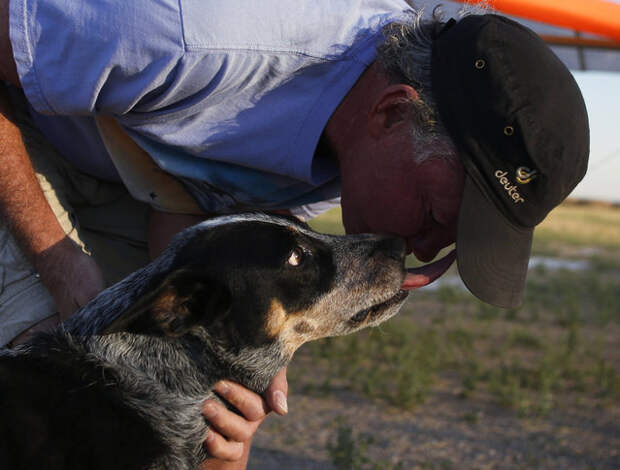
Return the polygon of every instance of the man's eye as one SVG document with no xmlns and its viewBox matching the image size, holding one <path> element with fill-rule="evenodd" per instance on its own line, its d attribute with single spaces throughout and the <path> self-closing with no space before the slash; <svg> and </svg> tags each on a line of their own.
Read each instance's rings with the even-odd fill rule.
<svg viewBox="0 0 620 470">
<path fill-rule="evenodd" d="M 288 263 L 292 266 L 296 266 L 300 265 L 303 259 L 303 252 L 301 248 L 297 247 L 291 253 L 288 259 Z"/>
</svg>

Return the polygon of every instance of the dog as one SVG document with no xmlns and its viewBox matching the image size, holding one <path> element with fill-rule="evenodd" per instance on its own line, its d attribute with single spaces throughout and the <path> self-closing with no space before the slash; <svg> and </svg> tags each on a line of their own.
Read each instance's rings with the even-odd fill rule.
<svg viewBox="0 0 620 470">
<path fill-rule="evenodd" d="M 306 225 L 290 218 L 253 213 L 213 218 L 179 233 L 159 258 L 98 295 L 69 320 L 52 332 L 38 334 L 27 344 L 0 352 L 0 468 L 13 470 L 196 469 L 207 457 L 203 445 L 209 426 L 200 412 L 204 400 L 214 396 L 211 388 L 220 379 L 230 379 L 262 394 L 276 373 L 285 367 L 301 344 L 324 337 L 349 334 L 369 326 L 375 326 L 396 314 L 409 293 L 401 288 L 407 274 L 404 265 L 406 247 L 403 239 L 371 235 L 335 236 L 316 233 Z"/>
</svg>

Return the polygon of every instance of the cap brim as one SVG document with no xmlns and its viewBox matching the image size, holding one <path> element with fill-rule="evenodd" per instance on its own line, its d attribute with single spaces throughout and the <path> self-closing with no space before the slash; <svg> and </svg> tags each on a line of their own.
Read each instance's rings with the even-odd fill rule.
<svg viewBox="0 0 620 470">
<path fill-rule="evenodd" d="M 457 261 L 459 273 L 468 289 L 480 300 L 500 307 L 511 308 L 521 305 L 527 272 L 533 234 L 533 229 L 525 229 L 516 227 L 508 221 L 489 199 L 483 194 L 471 178 L 467 175 L 459 216 L 457 238 Z"/>
</svg>

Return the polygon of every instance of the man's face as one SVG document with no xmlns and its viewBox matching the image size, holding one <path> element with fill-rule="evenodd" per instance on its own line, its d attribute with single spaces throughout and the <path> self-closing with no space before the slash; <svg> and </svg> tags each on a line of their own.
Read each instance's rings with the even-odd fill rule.
<svg viewBox="0 0 620 470">
<path fill-rule="evenodd" d="M 433 259 L 441 249 L 455 242 L 458 213 L 464 184 L 464 170 L 458 160 L 446 158 L 455 151 L 445 146 L 414 145 L 408 135 L 401 139 L 394 139 L 391 144 L 380 146 L 370 146 L 358 153 L 355 167 L 342 172 L 342 198 L 343 222 L 348 233 L 362 233 L 366 232 L 392 234 L 405 238 L 409 249 L 419 260 L 427 262 Z M 428 152 L 424 163 L 415 163 L 416 146 L 418 151 Z"/>
</svg>

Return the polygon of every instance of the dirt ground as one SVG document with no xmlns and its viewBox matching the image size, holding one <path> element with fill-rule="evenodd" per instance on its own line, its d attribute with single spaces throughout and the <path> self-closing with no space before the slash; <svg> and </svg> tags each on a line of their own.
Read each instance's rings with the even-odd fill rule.
<svg viewBox="0 0 620 470">
<path fill-rule="evenodd" d="M 448 378 L 437 385 L 428 400 L 411 411 L 390 408 L 350 392 L 337 389 L 323 397 L 297 393 L 293 382 L 290 397 L 290 414 L 286 417 L 270 416 L 258 432 L 248 468 L 255 470 L 290 469 L 336 469 L 328 451 L 328 443 L 335 444 L 338 424 L 349 426 L 359 442 L 373 441 L 361 448 L 370 463 L 358 468 L 389 469 L 558 469 L 611 470 L 620 468 L 620 413 L 617 407 L 599 408 L 588 402 L 571 403 L 574 397 L 565 397 L 566 404 L 560 405 L 542 419 L 520 418 L 515 411 L 481 398 L 474 401 L 460 398 L 456 385 Z"/>
<path fill-rule="evenodd" d="M 455 371 L 439 370 L 425 401 L 410 407 L 396 407 L 379 398 L 371 398 L 351 388 L 351 380 L 361 383 L 363 377 L 341 378 L 317 359 L 316 350 L 300 348 L 289 368 L 289 416 L 270 416 L 258 432 L 248 468 L 255 470 L 289 469 L 380 470 L 437 469 L 481 469 L 620 470 L 620 407 L 617 400 L 603 401 L 595 392 L 571 391 L 569 387 L 554 392 L 553 403 L 548 412 L 539 416 L 525 415 L 513 407 L 502 404 L 484 386 L 478 387 L 473 395 L 464 395 L 462 378 Z M 617 349 L 620 331 L 614 322 L 603 329 L 607 344 L 612 346 L 609 359 L 611 364 L 618 364 Z M 539 322 L 531 326 L 551 344 L 556 341 L 560 328 Z M 494 333 L 495 343 L 506 337 L 511 322 L 497 320 L 489 326 Z M 584 344 L 593 343 L 592 334 L 602 330 L 598 327 L 582 327 L 580 335 Z M 355 456 L 349 463 L 337 462 L 330 447 Z M 479 331 L 479 323 L 470 322 L 466 331 Z M 385 384 L 382 393 L 389 392 L 394 384 Z M 339 442 L 338 437 L 343 430 L 349 437 Z M 519 357 L 527 361 L 528 351 L 524 350 Z M 485 361 L 493 362 L 492 353 L 485 355 Z M 535 395 L 533 400 L 539 400 L 541 395 Z"/>
</svg>

